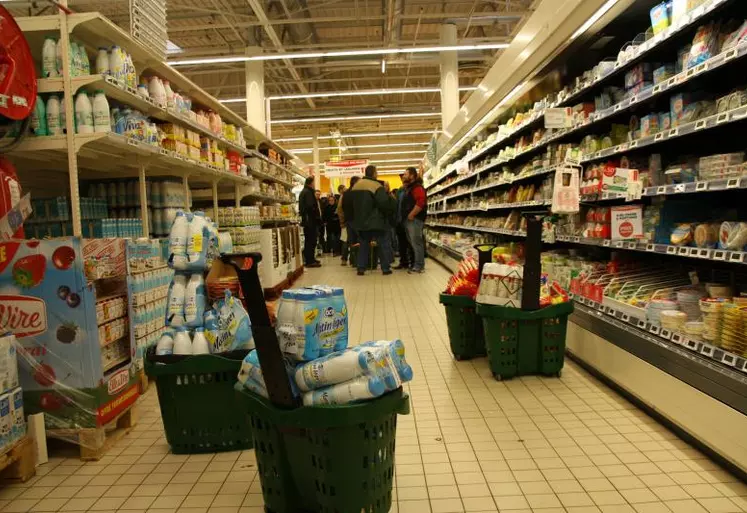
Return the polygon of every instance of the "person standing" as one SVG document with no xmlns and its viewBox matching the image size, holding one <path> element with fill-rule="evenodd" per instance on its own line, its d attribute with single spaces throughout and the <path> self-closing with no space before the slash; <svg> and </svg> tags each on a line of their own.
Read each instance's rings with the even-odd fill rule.
<svg viewBox="0 0 747 513">
<path fill-rule="evenodd" d="M 414 259 L 412 247 L 409 242 L 405 226 L 406 214 L 403 209 L 403 201 L 407 191 L 405 174 L 403 172 L 400 176 L 403 186 L 397 190 L 396 234 L 398 242 L 400 262 L 394 269 L 409 269 Z"/>
<path fill-rule="evenodd" d="M 340 220 L 341 230 L 345 230 L 345 241 L 343 241 L 341 254 L 342 260 L 341 265 L 345 266 L 350 260 L 350 265 L 353 265 L 351 248 L 358 243 L 357 233 L 352 224 L 345 216 L 345 204 L 349 202 L 348 192 L 357 183 L 360 178 L 359 176 L 352 176 L 350 182 L 350 188 L 346 190 L 342 184 L 338 190 L 340 193 L 340 199 L 338 203 L 337 213 Z M 352 210 L 350 205 L 347 210 Z"/>
<path fill-rule="evenodd" d="M 360 238 L 360 246 L 358 254 L 357 275 L 364 275 L 368 265 L 371 241 L 375 240 L 379 248 L 379 258 L 384 275 L 392 275 L 390 238 L 388 234 L 389 226 L 389 218 L 395 207 L 393 199 L 387 194 L 383 185 L 377 179 L 377 171 L 375 166 L 370 165 L 365 168 L 365 176 L 358 181 L 345 195 L 351 198 L 344 207 L 346 220 L 352 220 L 353 228 L 357 230 Z"/>
<path fill-rule="evenodd" d="M 304 264 L 308 267 L 320 267 L 321 263 L 316 258 L 315 251 L 319 235 L 319 229 L 322 223 L 321 213 L 318 204 L 313 187 L 314 177 L 308 177 L 305 181 L 304 187 L 299 195 L 299 212 L 304 233 L 304 248 L 303 252 L 304 260 Z"/>
<path fill-rule="evenodd" d="M 423 229 L 425 220 L 427 215 L 427 194 L 417 171 L 414 167 L 408 167 L 405 172 L 405 179 L 407 184 L 407 188 L 405 196 L 403 200 L 403 211 L 406 215 L 404 223 L 408 239 L 413 249 L 413 253 L 414 259 L 409 273 L 424 273 L 425 243 Z"/>
<path fill-rule="evenodd" d="M 322 220 L 319 227 L 318 236 L 318 242 L 321 248 L 322 253 L 326 252 L 325 251 L 325 227 L 323 215 L 326 200 L 323 200 L 321 196 L 321 191 L 317 189 L 315 192 L 315 196 L 320 214 Z"/>
<path fill-rule="evenodd" d="M 339 218 L 337 214 L 337 209 L 338 205 L 335 196 L 330 194 L 327 198 L 327 202 L 323 211 L 324 222 L 326 226 L 327 238 L 327 245 L 326 250 L 334 256 L 338 256 L 340 250 L 339 246 L 340 242 L 340 236 L 341 232 Z"/>
</svg>

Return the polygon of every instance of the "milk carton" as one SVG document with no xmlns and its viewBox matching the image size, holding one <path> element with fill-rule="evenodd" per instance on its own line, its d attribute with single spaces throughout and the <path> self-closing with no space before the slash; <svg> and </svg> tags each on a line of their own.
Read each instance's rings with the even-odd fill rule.
<svg viewBox="0 0 747 513">
<path fill-rule="evenodd" d="M 334 339 L 334 345 L 330 348 L 323 342 L 321 350 L 321 355 L 329 354 L 334 351 L 341 351 L 347 348 L 348 344 L 348 316 L 347 307 L 344 295 L 344 289 L 337 287 L 333 287 L 322 285 L 312 285 L 311 289 L 323 292 L 325 314 L 334 319 L 334 326 L 330 338 Z"/>
<path fill-rule="evenodd" d="M 19 386 L 10 393 L 10 402 L 12 425 L 11 430 L 13 441 L 17 440 L 26 435 L 26 425 L 23 404 L 23 391 Z"/>
<path fill-rule="evenodd" d="M 12 427 L 13 423 L 11 415 L 11 394 L 7 393 L 0 395 L 0 448 L 4 448 L 13 442 L 12 431 Z"/>
<path fill-rule="evenodd" d="M 11 334 L 0 336 L 0 393 L 13 389 L 19 386 L 18 375 L 18 370 L 17 353 L 15 345 L 15 337 Z"/>
</svg>

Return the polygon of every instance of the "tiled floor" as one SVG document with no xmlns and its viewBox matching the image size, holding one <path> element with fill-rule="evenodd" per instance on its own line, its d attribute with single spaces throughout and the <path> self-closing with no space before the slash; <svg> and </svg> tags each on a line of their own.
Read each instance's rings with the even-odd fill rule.
<svg viewBox="0 0 747 513">
<path fill-rule="evenodd" d="M 721 513 L 747 511 L 747 487 L 569 361 L 561 379 L 529 377 L 496 383 L 484 359 L 455 363 L 450 354 L 443 310 L 438 303 L 438 293 L 445 285 L 449 274 L 432 262 L 425 275 L 410 275 L 400 272 L 387 278 L 377 273 L 360 278 L 331 258 L 323 268 L 307 271 L 301 283 L 326 283 L 345 287 L 351 318 L 350 338 L 354 342 L 378 338 L 400 338 L 406 343 L 408 360 L 415 370 L 415 380 L 408 386 L 413 414 L 399 418 L 394 513 L 506 512 L 637 513 Z M 142 399 L 143 413 L 138 427 L 98 462 L 82 464 L 75 459 L 53 458 L 30 483 L 0 489 L 0 509 L 7 512 L 44 511 L 158 511 L 242 513 L 262 513 L 262 498 L 252 451 L 194 456 L 171 455 L 165 442 L 154 389 Z"/>
</svg>

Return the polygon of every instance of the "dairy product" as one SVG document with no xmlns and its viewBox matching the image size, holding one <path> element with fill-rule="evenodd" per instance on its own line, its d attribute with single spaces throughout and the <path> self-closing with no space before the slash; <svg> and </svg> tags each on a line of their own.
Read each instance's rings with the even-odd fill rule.
<svg viewBox="0 0 747 513">
<path fill-rule="evenodd" d="M 10 394 L 10 402 L 12 426 L 11 431 L 12 437 L 14 441 L 23 437 L 26 433 L 26 423 L 24 414 L 23 399 L 23 392 L 21 388 L 17 386 Z"/>
<path fill-rule="evenodd" d="M 195 273 L 190 276 L 186 289 L 184 300 L 184 307 L 186 326 L 191 327 L 195 327 L 202 326 L 203 322 L 203 318 L 207 301 L 207 294 L 202 273 Z"/>
<path fill-rule="evenodd" d="M 112 46 L 110 51 L 109 62 L 110 75 L 118 82 L 122 84 L 126 83 L 125 62 L 123 53 L 120 47 L 116 46 Z"/>
<path fill-rule="evenodd" d="M 380 359 L 383 355 L 383 351 L 372 348 L 368 348 L 373 350 L 354 351 L 350 350 L 333 353 L 304 364 L 298 366 L 295 371 L 295 382 L 299 389 L 303 392 L 349 381 L 363 374 L 375 374 L 377 370 L 377 352 Z"/>
<path fill-rule="evenodd" d="M 297 297 L 294 290 L 284 290 L 279 301 L 276 317 L 276 333 L 278 338 L 281 351 L 285 353 L 295 353 L 299 334 L 298 326 Z"/>
<path fill-rule="evenodd" d="M 340 405 L 373 398 L 383 395 L 386 391 L 386 387 L 383 381 L 376 376 L 364 375 L 355 379 L 331 386 L 308 392 L 303 394 L 303 406 L 335 405 Z"/>
<path fill-rule="evenodd" d="M 42 51 L 42 78 L 59 77 L 59 69 L 57 65 L 57 44 L 54 38 L 50 37 L 46 37 L 43 44 Z"/>
<path fill-rule="evenodd" d="M 82 134 L 93 133 L 94 129 L 93 112 L 92 105 L 89 97 L 86 92 L 79 92 L 76 98 L 75 105 L 76 133 Z"/>
<path fill-rule="evenodd" d="M 104 47 L 99 47 L 96 59 L 95 66 L 97 74 L 103 74 L 107 75 L 111 74 L 109 63 L 109 55 L 107 49 Z"/>
<path fill-rule="evenodd" d="M 240 300 L 232 296 L 230 291 L 226 290 L 224 298 L 216 302 L 215 308 L 216 312 L 218 328 L 217 333 L 211 344 L 211 353 L 218 353 L 226 351 L 241 349 L 253 349 L 254 345 L 253 336 L 249 317 Z M 213 320 L 208 329 L 213 330 Z"/>
<path fill-rule="evenodd" d="M 193 350 L 192 346 L 192 342 L 186 327 L 178 327 L 176 331 L 174 338 L 174 354 L 179 355 L 187 355 L 192 354 Z"/>
<path fill-rule="evenodd" d="M 102 133 L 111 132 L 111 125 L 109 104 L 103 90 L 97 90 L 94 97 L 93 106 L 93 120 L 95 132 Z"/>
<path fill-rule="evenodd" d="M 63 129 L 60 117 L 60 98 L 56 95 L 52 95 L 47 99 L 46 110 L 47 128 L 50 135 L 63 135 Z"/>
<path fill-rule="evenodd" d="M 324 331 L 319 335 L 323 339 L 320 351 L 320 355 L 329 354 L 334 351 L 341 351 L 348 347 L 348 320 L 347 307 L 344 295 L 344 289 L 337 287 L 333 287 L 321 285 L 312 285 L 310 289 L 320 291 L 324 293 L 322 305 L 324 309 L 323 314 L 324 321 L 321 328 Z M 331 331 L 327 336 L 326 331 Z"/>
<path fill-rule="evenodd" d="M 156 355 L 162 356 L 163 355 L 169 355 L 173 354 L 174 348 L 174 332 L 171 330 L 166 330 L 161 337 L 158 342 L 156 348 Z"/>
<path fill-rule="evenodd" d="M 187 239 L 187 266 L 190 270 L 197 271 L 204 270 L 206 265 L 206 254 L 210 236 L 209 229 L 209 224 L 205 217 L 204 212 L 198 211 L 193 214 L 193 217 L 189 224 Z"/>
<path fill-rule="evenodd" d="M 169 234 L 169 263 L 171 267 L 177 270 L 184 270 L 187 266 L 187 240 L 189 232 L 189 221 L 186 215 L 183 211 L 179 211 L 176 215 Z"/>
<path fill-rule="evenodd" d="M 168 80 L 163 80 L 163 85 L 165 93 L 167 107 L 170 109 L 174 109 L 175 105 L 175 98 L 174 93 L 172 89 Z"/>
<path fill-rule="evenodd" d="M 182 327 L 185 323 L 185 316 L 184 307 L 187 279 L 185 275 L 176 274 L 173 279 L 169 289 L 168 304 L 166 321 L 166 325 L 174 327 Z"/>
<path fill-rule="evenodd" d="M 35 107 L 32 113 L 30 127 L 34 135 L 41 136 L 49 135 L 47 128 L 46 109 L 45 104 L 41 97 L 37 95 Z"/>
<path fill-rule="evenodd" d="M 399 387 L 402 382 L 412 381 L 413 373 L 412 369 L 405 360 L 405 350 L 404 345 L 400 339 L 391 341 L 384 340 L 365 342 L 351 349 L 356 352 L 365 351 L 375 348 L 383 351 L 384 360 L 376 360 L 379 365 L 378 370 L 378 375 L 382 377 L 389 392 Z"/>
<path fill-rule="evenodd" d="M 193 354 L 210 354 L 210 349 L 209 344 L 205 336 L 204 328 L 200 327 L 195 329 L 192 342 L 192 350 Z"/>
</svg>

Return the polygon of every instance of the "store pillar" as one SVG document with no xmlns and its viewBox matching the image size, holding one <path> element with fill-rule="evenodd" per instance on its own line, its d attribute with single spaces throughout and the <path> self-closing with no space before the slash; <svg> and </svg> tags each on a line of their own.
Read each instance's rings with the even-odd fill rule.
<svg viewBox="0 0 747 513">
<path fill-rule="evenodd" d="M 459 109 L 459 95 L 458 60 L 457 51 L 442 51 L 440 54 L 440 77 L 442 126 L 445 130 L 457 114 Z M 441 26 L 440 41 L 442 45 L 453 46 L 457 44 L 457 27 L 453 24 L 445 24 Z"/>
<path fill-rule="evenodd" d="M 267 107 L 265 100 L 264 81 L 264 65 L 263 61 L 246 61 L 245 66 L 246 98 L 246 116 L 247 122 L 258 130 L 267 135 L 266 125 L 267 121 L 265 114 Z M 246 50 L 246 56 L 258 55 L 262 53 L 261 47 L 249 47 Z"/>
</svg>

